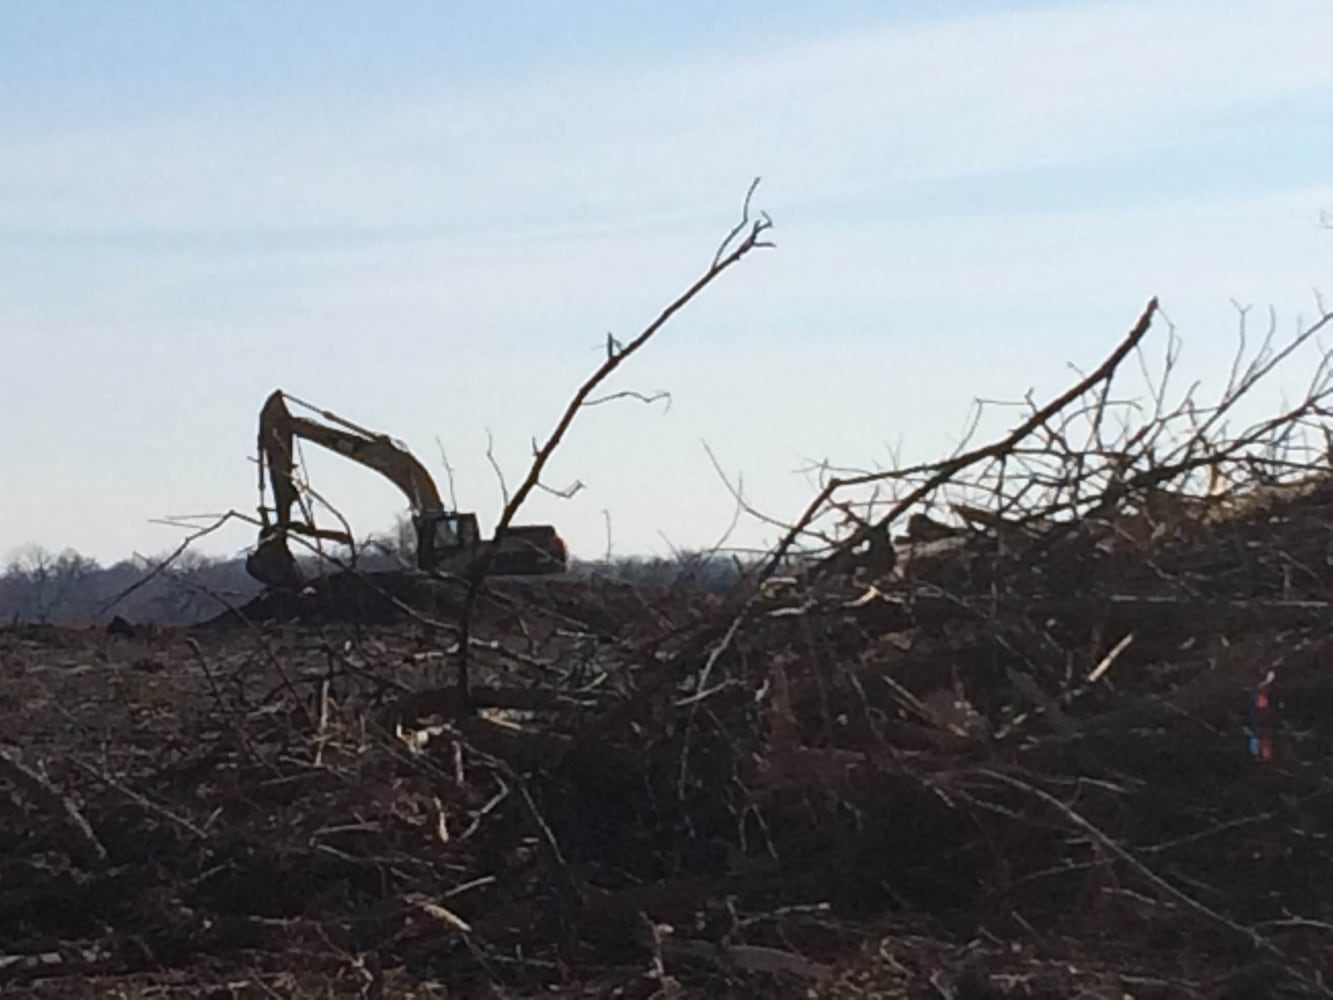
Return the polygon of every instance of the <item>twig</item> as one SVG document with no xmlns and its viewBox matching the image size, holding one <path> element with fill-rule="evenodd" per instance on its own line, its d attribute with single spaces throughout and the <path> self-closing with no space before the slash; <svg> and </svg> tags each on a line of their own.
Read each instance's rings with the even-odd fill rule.
<svg viewBox="0 0 1333 1000">
<path fill-rule="evenodd" d="M 62 825 L 68 831 L 67 846 L 72 857 L 88 868 L 99 870 L 106 866 L 108 858 L 107 851 L 90 824 L 70 798 L 62 793 L 43 775 L 21 762 L 16 753 L 6 748 L 0 748 L 0 773 L 34 802 L 53 813 L 63 821 Z"/>
<path fill-rule="evenodd" d="M 497 460 L 494 453 L 494 442 L 492 433 L 488 428 L 487 433 L 487 445 L 485 455 L 495 475 L 501 490 L 502 498 L 507 508 L 510 501 L 510 494 L 504 473 Z"/>
<path fill-rule="evenodd" d="M 744 496 L 743 481 L 739 475 L 735 484 L 732 483 L 708 442 L 704 439 L 701 443 L 716 473 L 740 510 L 760 522 L 770 526 L 785 529 L 789 527 L 787 523 L 764 513 L 753 506 Z"/>
<path fill-rule="evenodd" d="M 603 396 L 586 400 L 583 404 L 586 407 L 591 407 L 622 399 L 634 399 L 645 404 L 650 404 L 662 400 L 667 401 L 663 412 L 669 412 L 672 401 L 671 393 L 664 390 L 659 390 L 650 394 L 646 394 L 631 390 L 625 390 Z"/>
<path fill-rule="evenodd" d="M 1087 679 L 1089 683 L 1096 682 L 1108 671 L 1120 655 L 1134 641 L 1135 633 L 1131 632 L 1125 635 L 1105 656 L 1090 673 Z"/>
<path fill-rule="evenodd" d="M 1115 856 L 1144 878 L 1163 894 L 1198 914 L 1246 939 L 1254 946 L 1280 956 L 1279 950 L 1254 930 L 1238 923 L 1205 905 L 1172 885 L 1141 862 L 1128 851 L 1075 810 L 1047 792 L 1028 783 L 998 771 L 982 768 L 979 772 L 1033 797 L 1052 807 L 1095 841 L 1104 849 Z"/>
<path fill-rule="evenodd" d="M 575 480 L 572 484 L 562 489 L 558 489 L 546 485 L 542 483 L 537 483 L 537 488 L 543 492 L 561 499 L 571 499 L 584 489 L 586 489 L 586 485 L 580 480 Z"/>
<path fill-rule="evenodd" d="M 442 440 L 437 435 L 435 439 L 440 457 L 441 465 L 445 472 L 450 508 L 456 511 L 458 506 L 455 488 L 454 470 L 449 462 Z"/>
<path fill-rule="evenodd" d="M 144 810 L 170 822 L 200 840 L 207 840 L 207 834 L 192 822 L 151 801 L 100 770 L 77 759 L 71 759 L 71 764 L 86 774 L 110 788 L 118 792 Z"/>
<path fill-rule="evenodd" d="M 165 571 L 196 541 L 212 533 L 234 518 L 258 524 L 256 520 L 231 509 L 220 516 L 210 525 L 192 532 L 164 559 L 137 581 L 115 595 L 99 608 L 97 613 L 100 618 L 125 599 Z"/>
</svg>

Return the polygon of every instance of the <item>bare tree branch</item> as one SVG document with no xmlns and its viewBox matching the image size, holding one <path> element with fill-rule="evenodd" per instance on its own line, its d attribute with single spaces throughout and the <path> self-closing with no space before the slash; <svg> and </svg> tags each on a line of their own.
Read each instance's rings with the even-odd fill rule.
<svg viewBox="0 0 1333 1000">
<path fill-rule="evenodd" d="M 457 672 L 460 700 L 464 713 L 471 713 L 468 637 L 477 596 L 498 550 L 515 515 L 540 481 L 545 467 L 564 438 L 577 415 L 599 386 L 626 361 L 643 348 L 665 324 L 719 277 L 755 249 L 774 245 L 764 236 L 772 227 L 772 221 L 763 213 L 758 221 L 750 223 L 750 203 L 759 182 L 757 177 L 746 193 L 741 221 L 722 243 L 708 268 L 633 339 L 615 351 L 613 339 L 608 339 L 608 357 L 576 391 L 547 439 L 536 452 L 527 475 L 506 503 L 493 534 L 493 543 L 472 568 L 462 616 L 462 636 Z"/>
<path fill-rule="evenodd" d="M 440 457 L 441 465 L 445 472 L 450 509 L 457 510 L 458 506 L 455 485 L 454 470 L 448 459 L 444 445 L 440 437 L 436 436 L 435 440 Z"/>
<path fill-rule="evenodd" d="M 631 390 L 624 390 L 604 396 L 586 400 L 583 404 L 586 408 L 622 399 L 634 399 L 646 404 L 651 404 L 660 400 L 666 400 L 665 412 L 669 412 L 672 401 L 671 393 L 664 390 L 659 390 L 650 394 L 646 394 Z"/>
<path fill-rule="evenodd" d="M 488 429 L 487 438 L 486 457 L 495 475 L 501 490 L 503 501 L 507 509 L 510 502 L 510 494 L 504 473 L 495 456 L 493 448 L 494 444 L 492 432 Z"/>
</svg>

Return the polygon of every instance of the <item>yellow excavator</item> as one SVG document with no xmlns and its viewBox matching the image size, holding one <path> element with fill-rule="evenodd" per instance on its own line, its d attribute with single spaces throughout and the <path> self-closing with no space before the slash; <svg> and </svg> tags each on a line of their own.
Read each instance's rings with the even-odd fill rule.
<svg viewBox="0 0 1333 1000">
<path fill-rule="evenodd" d="M 267 398 L 260 412 L 258 441 L 261 530 L 258 545 L 245 561 L 248 574 L 271 588 L 301 587 L 302 576 L 287 543 L 290 534 L 350 545 L 353 540 L 348 532 L 319 527 L 293 518 L 292 511 L 300 492 L 293 478 L 295 438 L 301 438 L 375 470 L 395 484 L 408 499 L 416 535 L 416 566 L 425 572 L 464 573 L 495 543 L 481 539 L 476 514 L 446 510 L 436 485 L 423 465 L 403 446 L 383 434 L 367 430 L 331 412 L 314 407 L 277 389 Z M 564 573 L 569 565 L 567 547 L 552 525 L 513 525 L 508 528 L 490 567 L 496 575 L 540 575 Z M 288 400 L 323 417 L 329 424 L 292 414 L 287 405 Z M 272 510 L 263 503 L 265 470 L 274 493 Z"/>
</svg>

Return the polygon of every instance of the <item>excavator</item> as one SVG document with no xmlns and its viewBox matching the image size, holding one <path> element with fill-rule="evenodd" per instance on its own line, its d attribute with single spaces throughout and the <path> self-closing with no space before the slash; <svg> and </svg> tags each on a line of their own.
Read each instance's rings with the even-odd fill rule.
<svg viewBox="0 0 1333 1000">
<path fill-rule="evenodd" d="M 295 438 L 304 439 L 374 470 L 396 485 L 409 501 L 416 535 L 416 568 L 429 573 L 466 573 L 496 543 L 482 539 L 475 513 L 447 510 L 428 471 L 404 446 L 385 435 L 363 428 L 327 410 L 318 409 L 277 389 L 267 398 L 260 412 L 258 440 L 261 529 L 258 544 L 246 559 L 247 573 L 268 587 L 280 589 L 300 588 L 304 580 L 287 543 L 290 534 L 350 545 L 351 534 L 293 519 L 292 510 L 300 493 L 293 478 Z M 491 571 L 498 575 L 543 575 L 564 573 L 569 566 L 567 547 L 552 525 L 511 525 L 491 558 Z M 329 423 L 291 414 L 288 400 L 319 415 Z M 263 503 L 265 469 L 269 476 L 274 497 L 272 510 Z"/>
</svg>

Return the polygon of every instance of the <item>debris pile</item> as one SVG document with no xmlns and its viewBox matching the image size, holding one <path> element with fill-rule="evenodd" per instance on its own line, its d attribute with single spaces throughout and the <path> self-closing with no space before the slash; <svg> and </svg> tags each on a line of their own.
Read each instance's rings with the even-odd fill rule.
<svg viewBox="0 0 1333 1000">
<path fill-rule="evenodd" d="M 1333 972 L 1333 788 L 1326 765 L 1333 743 L 1333 481 L 1305 433 L 1326 410 L 1326 385 L 1255 432 L 1227 433 L 1223 418 L 1272 366 L 1241 368 L 1216 407 L 1165 406 L 1112 432 L 1116 367 L 1146 333 L 1152 309 L 1110 362 L 1001 441 L 923 468 L 849 477 L 833 483 L 781 550 L 730 597 L 650 591 L 596 580 L 485 588 L 470 631 L 458 628 L 459 601 L 413 584 L 349 578 L 304 598 L 319 614 L 255 604 L 201 629 L 142 637 L 2 635 L 0 696 L 7 718 L 0 839 L 0 982 L 38 997 L 232 984 L 233 995 L 447 996 L 1164 997 L 1326 996 Z M 459 642 L 468 642 L 475 685 L 467 695 L 453 684 Z M 374 591 L 374 611 L 342 620 L 328 609 Z M 871 489 L 853 504 L 841 489 Z"/>
</svg>

